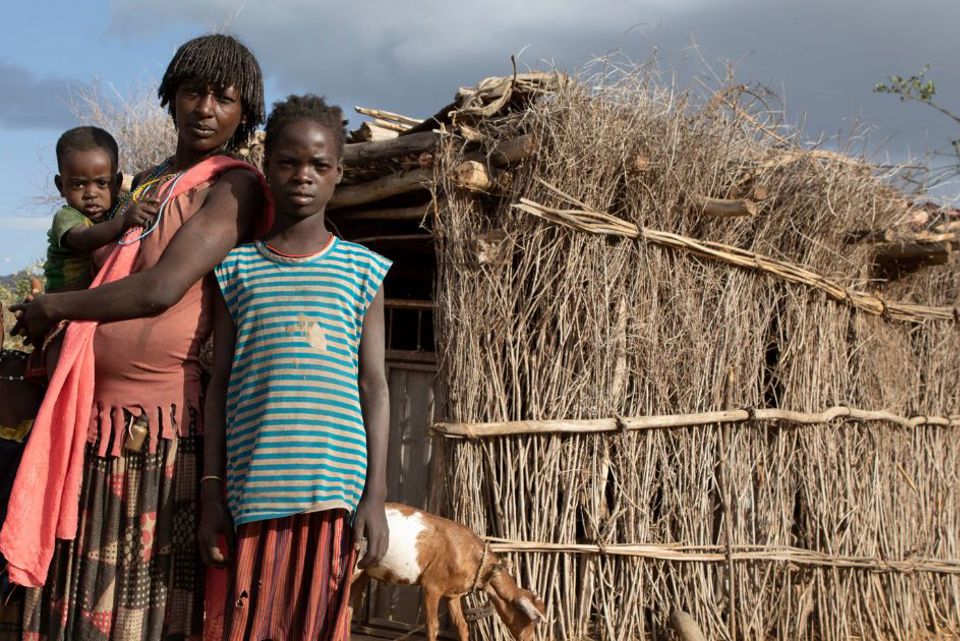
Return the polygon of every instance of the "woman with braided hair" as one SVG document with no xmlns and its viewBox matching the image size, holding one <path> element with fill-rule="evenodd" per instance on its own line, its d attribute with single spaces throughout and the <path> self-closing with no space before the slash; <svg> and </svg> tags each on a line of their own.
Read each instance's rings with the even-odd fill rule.
<svg viewBox="0 0 960 641">
<path fill-rule="evenodd" d="M 254 239 L 271 225 L 272 207 L 259 172 L 223 154 L 245 142 L 264 117 L 262 73 L 256 59 L 244 45 L 228 35 L 196 37 L 178 49 L 159 86 L 160 105 L 167 106 L 178 132 L 175 155 L 136 177 L 134 197 L 119 205 L 147 213 L 148 225 L 133 230 L 95 256 L 101 270 L 91 289 L 46 295 L 19 306 L 19 329 L 36 345 L 50 332 L 68 322 L 61 356 L 21 465 L 0 543 L 13 581 L 30 587 L 25 608 L 24 639 L 93 639 L 156 640 L 201 638 L 203 621 L 203 568 L 196 540 L 202 445 L 202 400 L 199 353 L 211 330 L 216 285 L 208 274 L 238 243 Z"/>
</svg>

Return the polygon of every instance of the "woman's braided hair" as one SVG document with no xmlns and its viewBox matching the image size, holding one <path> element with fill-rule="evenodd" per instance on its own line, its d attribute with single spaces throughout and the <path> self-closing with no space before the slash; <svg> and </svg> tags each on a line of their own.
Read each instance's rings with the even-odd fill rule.
<svg viewBox="0 0 960 641">
<path fill-rule="evenodd" d="M 234 37 L 221 34 L 214 34 L 195 38 L 182 45 L 176 52 L 163 77 L 158 90 L 161 107 L 167 106 L 171 117 L 175 117 L 175 96 L 178 89 L 185 81 L 196 81 L 218 88 L 235 87 L 239 93 L 242 107 L 243 119 L 228 144 L 232 148 L 238 148 L 246 144 L 250 136 L 263 121 L 265 115 L 263 78 L 259 63 L 247 47 Z"/>
</svg>

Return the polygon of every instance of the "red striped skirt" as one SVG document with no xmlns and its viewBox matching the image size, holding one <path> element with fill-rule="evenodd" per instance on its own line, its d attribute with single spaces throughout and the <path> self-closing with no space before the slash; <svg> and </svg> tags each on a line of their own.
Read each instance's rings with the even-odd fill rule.
<svg viewBox="0 0 960 641">
<path fill-rule="evenodd" d="M 238 530 L 235 566 L 228 575 L 226 599 L 217 604 L 208 598 L 205 638 L 235 641 L 349 641 L 349 615 L 350 583 L 356 558 L 352 543 L 352 534 L 346 510 L 329 510 L 244 524 Z M 209 597 L 216 586 L 210 585 Z"/>
</svg>

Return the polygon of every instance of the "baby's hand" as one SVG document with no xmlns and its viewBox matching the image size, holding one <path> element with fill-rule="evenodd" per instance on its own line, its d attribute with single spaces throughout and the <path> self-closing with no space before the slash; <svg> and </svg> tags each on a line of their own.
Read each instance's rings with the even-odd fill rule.
<svg viewBox="0 0 960 641">
<path fill-rule="evenodd" d="M 146 198 L 139 202 L 132 203 L 130 207 L 126 210 L 123 216 L 122 233 L 124 233 L 133 227 L 137 226 L 147 229 L 153 221 L 158 212 L 160 203 L 158 199 L 154 198 Z"/>
</svg>

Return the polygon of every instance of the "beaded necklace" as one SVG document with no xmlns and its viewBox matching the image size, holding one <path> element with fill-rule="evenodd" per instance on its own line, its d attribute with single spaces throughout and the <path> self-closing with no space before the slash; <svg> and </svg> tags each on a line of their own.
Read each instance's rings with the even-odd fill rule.
<svg viewBox="0 0 960 641">
<path fill-rule="evenodd" d="M 166 195 L 163 197 L 155 219 L 148 228 L 129 240 L 126 236 L 117 242 L 121 245 L 129 245 L 135 243 L 154 232 L 159 226 L 165 209 L 174 191 L 176 184 L 186 171 L 174 172 L 170 171 L 172 164 L 172 158 L 168 158 L 153 168 L 140 185 L 122 198 L 115 209 L 114 215 L 124 215 L 131 205 L 139 202 L 146 193 L 152 188 L 159 189 L 160 193 L 165 191 Z"/>
</svg>

